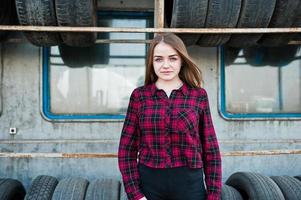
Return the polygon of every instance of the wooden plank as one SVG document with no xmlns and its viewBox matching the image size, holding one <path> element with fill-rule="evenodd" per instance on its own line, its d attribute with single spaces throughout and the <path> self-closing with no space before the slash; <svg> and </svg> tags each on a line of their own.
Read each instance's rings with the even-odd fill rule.
<svg viewBox="0 0 301 200">
<path fill-rule="evenodd" d="M 117 39 L 115 40 L 103 39 L 100 39 L 96 40 L 97 45 L 99 43 L 149 43 L 152 41 L 150 40 L 133 40 L 135 39 L 128 40 L 124 39 L 120 40 L 122 39 L 118 40 Z"/>
<path fill-rule="evenodd" d="M 52 158 L 117 158 L 117 154 L 115 153 L 19 153 L 4 152 L 0 153 L 0 158 Z M 301 149 L 294 149 L 290 150 L 284 149 L 278 149 L 276 150 L 269 150 L 247 151 L 238 151 L 222 152 L 222 157 L 244 156 L 264 156 L 283 155 L 297 155 L 301 154 Z"/>
<path fill-rule="evenodd" d="M 108 143 L 106 144 L 114 143 L 118 143 L 120 139 L 2 139 L 1 141 L 0 139 L 0 144 L 39 144 L 52 143 L 67 144 L 72 143 L 70 144 L 77 143 Z M 275 143 L 282 143 L 297 144 L 301 143 L 301 139 L 270 139 L 272 140 L 252 139 L 241 140 L 235 139 L 237 140 L 219 140 L 220 145 L 221 144 L 225 144 L 225 145 L 229 144 L 233 145 L 234 144 L 263 144 L 270 143 L 268 144 Z"/>
<path fill-rule="evenodd" d="M 301 149 L 288 150 L 284 149 L 285 150 L 267 150 L 249 151 L 238 151 L 226 152 L 222 153 L 222 156 L 228 157 L 229 156 L 256 156 L 279 155 L 286 155 L 297 154 L 301 154 Z"/>
<path fill-rule="evenodd" d="M 105 153 L 0 153 L 0 159 L 1 157 L 16 158 L 113 158 L 117 157 L 117 154 Z"/>
<path fill-rule="evenodd" d="M 164 28 L 164 1 L 162 0 L 155 0 L 155 14 L 154 21 L 155 19 L 154 23 L 156 28 Z"/>
<path fill-rule="evenodd" d="M 296 33 L 301 32 L 301 28 L 123 28 L 101 27 L 69 27 L 47 26 L 26 26 L 0 25 L 0 30 L 15 31 L 32 31 L 63 32 L 117 32 L 140 33 L 152 33 L 163 32 L 184 33 L 188 33 L 201 34 L 199 33 L 208 34 L 212 34 L 229 33 L 236 34 L 251 33 L 249 34 L 256 33 Z"/>
</svg>

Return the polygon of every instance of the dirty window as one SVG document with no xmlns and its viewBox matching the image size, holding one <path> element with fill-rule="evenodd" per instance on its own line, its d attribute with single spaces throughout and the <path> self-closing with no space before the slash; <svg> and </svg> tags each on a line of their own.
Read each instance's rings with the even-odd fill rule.
<svg viewBox="0 0 301 200">
<path fill-rule="evenodd" d="M 260 114 L 264 114 L 267 116 L 279 115 L 288 116 L 300 116 L 301 110 L 301 55 L 300 46 L 289 45 L 280 47 L 252 47 L 241 49 L 226 47 L 222 49 L 222 66 L 221 81 L 222 111 L 230 117 L 240 114 Z M 256 115 L 260 117 L 265 115 Z"/>
<path fill-rule="evenodd" d="M 47 50 L 45 50 L 48 55 L 49 63 L 47 70 L 49 82 L 48 95 L 48 104 L 46 107 L 51 115 L 64 115 L 68 118 L 77 118 L 79 115 L 82 118 L 89 118 L 89 116 L 94 116 L 94 118 L 120 118 L 120 115 L 125 113 L 127 108 L 130 95 L 133 89 L 144 84 L 145 63 L 147 43 L 102 43 L 89 48 L 83 50 L 82 54 L 72 54 L 75 48 L 54 46 Z M 98 26 L 115 27 L 138 27 L 143 28 L 152 26 L 153 16 L 149 14 L 129 15 L 123 15 L 119 11 L 118 15 L 99 15 Z M 120 40 L 124 39 L 145 40 L 150 38 L 152 34 L 142 33 L 98 33 L 98 39 Z"/>
</svg>

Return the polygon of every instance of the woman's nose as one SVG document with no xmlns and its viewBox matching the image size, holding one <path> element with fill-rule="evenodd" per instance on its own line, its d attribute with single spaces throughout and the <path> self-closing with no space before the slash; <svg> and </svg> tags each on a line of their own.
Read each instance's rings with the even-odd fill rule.
<svg viewBox="0 0 301 200">
<path fill-rule="evenodd" d="M 169 68 L 170 66 L 170 62 L 167 60 L 163 62 L 163 67 L 165 68 Z"/>
</svg>

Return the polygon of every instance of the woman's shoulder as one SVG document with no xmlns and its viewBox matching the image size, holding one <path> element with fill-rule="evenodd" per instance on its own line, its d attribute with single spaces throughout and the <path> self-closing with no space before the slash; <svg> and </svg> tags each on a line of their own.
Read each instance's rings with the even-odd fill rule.
<svg viewBox="0 0 301 200">
<path fill-rule="evenodd" d="M 204 97 L 205 96 L 206 97 L 207 96 L 207 92 L 205 88 L 201 87 L 191 87 L 190 89 L 192 93 L 198 96 Z"/>
<path fill-rule="evenodd" d="M 137 86 L 138 87 L 134 88 L 133 93 L 135 92 L 136 93 L 147 92 L 152 90 L 152 84 L 147 84 L 149 85 L 145 85 Z"/>
<path fill-rule="evenodd" d="M 145 95 L 146 92 L 151 91 L 151 85 L 141 85 L 143 86 L 138 86 L 133 89 L 131 96 L 137 97 Z"/>
</svg>

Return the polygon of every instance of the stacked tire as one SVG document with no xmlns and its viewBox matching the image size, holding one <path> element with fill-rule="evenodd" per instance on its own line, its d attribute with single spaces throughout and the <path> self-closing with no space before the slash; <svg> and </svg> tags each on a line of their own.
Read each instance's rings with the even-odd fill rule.
<svg viewBox="0 0 301 200">
<path fill-rule="evenodd" d="M 265 200 L 269 199 L 278 200 L 286 200 L 284 199 L 293 200 L 297 200 L 301 199 L 301 181 L 294 177 L 286 176 L 273 176 L 269 177 L 258 173 L 248 172 L 236 172 L 229 177 L 226 182 L 222 189 L 222 200 L 240 200 L 244 199 L 255 200 Z"/>
<path fill-rule="evenodd" d="M 168 27 L 173 28 L 203 28 L 205 25 L 208 3 L 209 0 L 165 0 L 165 14 L 167 25 Z M 195 44 L 198 40 L 199 36 L 196 34 L 179 34 L 179 36 L 187 46 Z"/>
<path fill-rule="evenodd" d="M 84 1 L 78 0 L 15 0 L 17 13 L 20 25 L 45 26 L 96 26 L 96 0 L 88 0 Z M 72 33 L 42 32 L 24 32 L 26 38 L 33 44 L 37 46 L 53 46 L 61 44 L 65 44 L 71 46 L 75 46 L 79 47 L 86 46 L 92 46 L 96 39 L 96 33 Z"/>
<path fill-rule="evenodd" d="M 15 0 L 19 22 L 21 25 L 44 26 L 52 26 L 93 27 L 97 26 L 97 15 L 96 11 L 97 7 L 97 0 L 19 0 Z M 59 46 L 60 55 L 65 65 L 74 68 L 76 67 L 91 66 L 96 63 L 102 63 L 104 59 L 100 60 L 100 55 L 105 55 L 104 49 L 95 45 L 97 34 L 96 32 L 89 32 L 85 33 L 81 32 L 24 32 L 27 39 L 34 45 L 47 47 L 54 46 Z"/>
<path fill-rule="evenodd" d="M 165 0 L 165 11 L 166 27 L 177 28 L 266 28 L 301 27 L 301 1 L 291 0 L 188 0 Z M 78 26 L 82 27 L 89 26 L 97 26 L 97 16 L 96 12 L 97 4 L 97 0 L 15 0 L 19 23 L 23 25 L 50 26 Z M 100 47 L 96 47 L 95 42 L 97 34 L 93 32 L 86 33 L 76 32 L 24 32 L 25 35 L 31 43 L 37 46 L 58 46 L 64 62 L 67 66 L 74 67 L 91 66 L 96 63 L 101 64 L 109 62 L 103 58 L 100 62 L 98 55 L 103 55 L 107 59 L 107 52 Z M 217 34 L 181 34 L 179 35 L 187 46 L 191 45 L 208 46 L 219 46 L 224 45 L 231 48 L 270 47 L 276 47 L 285 45 L 290 41 L 294 39 L 301 40 L 301 34 Z M 13 1 L 7 0 L 3 0 L 0 4 L 4 4 L 0 8 L 7 6 Z M 85 62 L 79 62 L 73 58 L 82 57 Z M 0 24 L 8 19 L 1 20 L 1 11 L 0 13 Z"/>
<path fill-rule="evenodd" d="M 35 178 L 30 187 L 28 192 L 25 197 L 25 200 L 46 200 L 51 199 L 54 191 L 58 183 L 58 180 L 55 178 L 51 176 L 42 175 Z"/>
<path fill-rule="evenodd" d="M 16 14 L 15 4 L 14 1 L 8 0 L 1 0 L 0 3 L 0 25 L 13 25 L 17 23 Z M 4 41 L 7 37 L 9 32 L 7 31 L 0 31 L 0 42 Z"/>
<path fill-rule="evenodd" d="M 109 200 L 120 200 L 121 185 L 120 181 L 111 179 L 99 179 L 92 181 L 89 183 L 86 179 L 78 177 L 64 178 L 59 181 L 54 177 L 42 175 L 35 178 L 31 185 L 27 194 L 26 195 L 25 200 Z"/>
<path fill-rule="evenodd" d="M 7 178 L 1 178 L 0 181 L 0 199 L 3 200 L 23 200 L 26 193 L 24 187 L 21 182 L 18 181 L 18 180 Z"/>
<path fill-rule="evenodd" d="M 127 196 L 121 181 L 107 178 L 94 180 L 90 182 L 83 178 L 78 177 L 64 178 L 59 181 L 53 176 L 40 175 L 35 178 L 28 190 L 27 195 L 22 183 L 14 179 L 0 179 L 0 199 L 4 200 L 84 200 L 127 200 Z M 293 177 L 289 176 L 273 176 L 269 177 L 258 173 L 248 172 L 236 172 L 229 177 L 223 186 L 221 200 L 241 200 L 245 199 L 254 200 L 265 200 L 269 199 L 278 200 L 282 200 L 286 199 L 291 200 L 301 200 L 301 175 Z"/>
<path fill-rule="evenodd" d="M 176 28 L 278 28 L 301 27 L 301 1 L 289 0 L 204 0 L 165 0 L 165 14 L 167 27 Z M 268 46 L 278 46 L 287 44 L 291 40 L 296 37 L 296 34 L 267 34 L 259 33 L 257 34 L 203 34 L 199 35 L 195 34 L 179 34 L 186 45 L 191 45 L 196 44 L 200 46 L 215 46 L 226 45 L 238 48 L 255 46 L 259 45 Z"/>
</svg>

